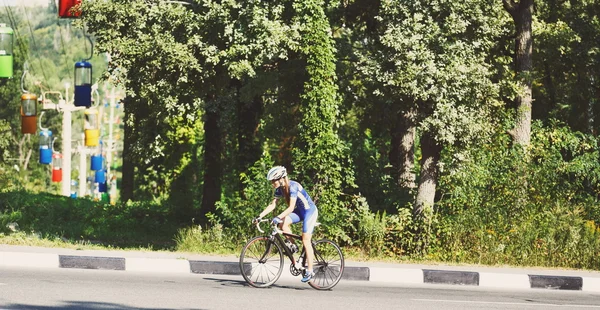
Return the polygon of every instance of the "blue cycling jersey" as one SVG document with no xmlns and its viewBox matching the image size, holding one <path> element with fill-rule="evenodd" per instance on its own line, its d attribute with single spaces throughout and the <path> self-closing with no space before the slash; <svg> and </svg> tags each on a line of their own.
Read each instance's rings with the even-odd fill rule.
<svg viewBox="0 0 600 310">
<path fill-rule="evenodd" d="M 290 190 L 290 198 L 296 198 L 296 202 L 294 210 L 290 216 L 294 224 L 300 221 L 304 221 L 303 230 L 304 233 L 312 233 L 318 216 L 318 211 L 316 206 L 308 194 L 298 182 L 290 180 L 289 182 Z M 279 199 L 284 197 L 282 188 L 280 187 L 275 189 L 274 196 L 275 198 Z"/>
</svg>

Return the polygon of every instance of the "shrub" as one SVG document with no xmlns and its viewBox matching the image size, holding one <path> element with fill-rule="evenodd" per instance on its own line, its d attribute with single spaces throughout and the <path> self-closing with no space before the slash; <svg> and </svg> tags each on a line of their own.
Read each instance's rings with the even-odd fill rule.
<svg viewBox="0 0 600 310">
<path fill-rule="evenodd" d="M 173 247 L 173 238 L 178 228 L 172 219 L 171 207 L 165 203 L 160 201 L 146 202 L 132 202 L 120 203 L 115 206 L 85 199 L 78 199 L 48 194 L 39 194 L 23 191 L 16 192 L 0 193 L 0 221 L 2 225 L 1 230 L 7 233 L 6 224 L 10 222 L 17 222 L 21 231 L 38 233 L 44 236 L 63 238 L 74 240 L 91 240 L 107 244 L 125 246 L 151 245 L 162 247 Z"/>
<path fill-rule="evenodd" d="M 462 163 L 444 177 L 441 187 L 445 196 L 437 206 L 441 244 L 435 255 L 442 260 L 491 264 L 507 264 L 587 268 L 600 268 L 596 258 L 600 248 L 597 241 L 598 205 L 596 197 L 600 170 L 597 138 L 568 130 L 563 124 L 553 123 L 546 127 L 536 122 L 533 130 L 531 147 L 528 151 L 529 161 L 524 165 L 522 152 L 509 146 L 510 140 L 500 130 L 491 145 L 473 151 L 471 160 Z"/>
</svg>

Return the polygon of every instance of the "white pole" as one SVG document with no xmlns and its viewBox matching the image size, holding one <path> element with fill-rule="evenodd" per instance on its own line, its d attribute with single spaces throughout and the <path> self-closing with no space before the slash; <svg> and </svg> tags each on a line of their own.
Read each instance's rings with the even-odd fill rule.
<svg viewBox="0 0 600 310">
<path fill-rule="evenodd" d="M 114 113 L 114 109 L 116 104 L 115 99 L 115 90 L 114 85 L 111 90 L 110 105 L 109 131 L 108 147 L 107 162 L 107 176 L 110 175 L 110 166 L 112 162 L 113 143 L 113 133 Z"/>
<path fill-rule="evenodd" d="M 65 85 L 65 101 L 68 105 L 70 103 L 69 100 L 69 91 L 70 83 L 66 82 Z"/>
<path fill-rule="evenodd" d="M 62 184 L 62 195 L 68 197 L 70 196 L 71 176 L 71 111 L 70 106 L 67 105 L 64 100 L 59 100 L 59 106 L 63 112 L 62 129 L 62 151 L 63 155 L 62 164 L 63 173 Z"/>
<path fill-rule="evenodd" d="M 87 160 L 86 162 L 87 155 L 87 151 L 84 144 L 85 134 L 82 133 L 81 136 L 82 141 L 78 146 L 80 154 L 79 173 L 79 182 L 78 197 L 86 197 L 87 173 Z"/>
</svg>

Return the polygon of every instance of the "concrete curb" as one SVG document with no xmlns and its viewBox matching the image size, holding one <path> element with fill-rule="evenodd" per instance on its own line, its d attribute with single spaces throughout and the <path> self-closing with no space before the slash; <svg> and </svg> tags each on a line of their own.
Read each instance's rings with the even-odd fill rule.
<svg viewBox="0 0 600 310">
<path fill-rule="evenodd" d="M 345 266 L 343 280 L 414 284 L 441 284 L 520 289 L 542 289 L 575 290 L 591 292 L 600 292 L 600 278 L 596 277 L 509 273 L 503 273 L 434 269 L 416 269 Z M 0 252 L 0 266 L 47 268 L 69 268 L 145 272 L 178 273 L 239 275 L 239 263 L 232 261 L 219 261 L 153 258 L 91 256 L 87 255 L 69 255 L 21 252 Z"/>
</svg>

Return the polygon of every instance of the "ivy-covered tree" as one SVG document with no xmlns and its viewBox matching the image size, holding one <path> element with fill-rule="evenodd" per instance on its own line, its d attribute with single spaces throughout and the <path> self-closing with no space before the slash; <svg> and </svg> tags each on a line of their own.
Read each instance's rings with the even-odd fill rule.
<svg viewBox="0 0 600 310">
<path fill-rule="evenodd" d="M 325 13 L 323 0 L 300 0 L 294 2 L 295 20 L 301 37 L 299 49 L 306 64 L 306 79 L 301 97 L 301 104 L 300 108 L 301 120 L 298 125 L 298 139 L 294 151 L 294 165 L 298 174 L 311 188 L 311 193 L 325 211 L 320 213 L 320 217 L 326 222 L 335 222 L 340 223 L 344 218 L 341 213 L 340 195 L 343 187 L 354 182 L 348 159 L 346 146 L 340 139 L 338 133 L 340 122 L 339 106 L 341 102 L 337 87 L 335 66 L 336 58 L 334 43 L 331 36 L 331 26 Z"/>
</svg>

